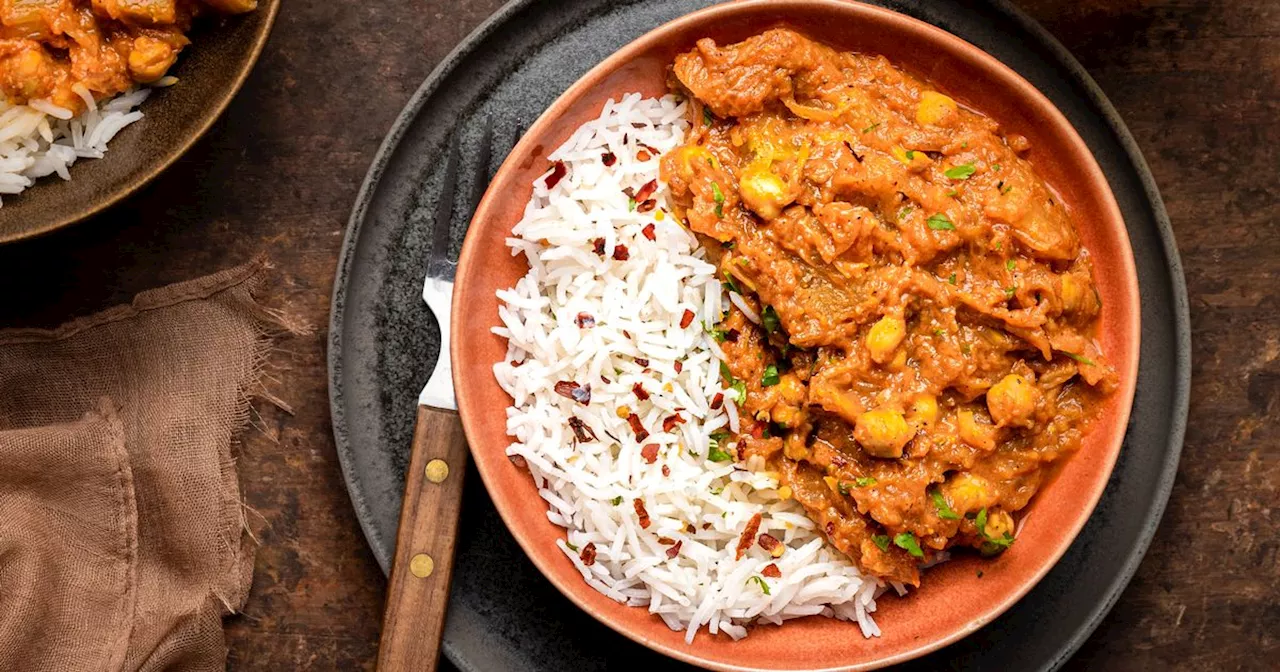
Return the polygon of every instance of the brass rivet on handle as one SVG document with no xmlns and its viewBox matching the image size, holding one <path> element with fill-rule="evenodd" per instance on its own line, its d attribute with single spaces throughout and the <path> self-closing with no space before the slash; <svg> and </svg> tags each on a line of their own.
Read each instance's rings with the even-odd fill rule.
<svg viewBox="0 0 1280 672">
<path fill-rule="evenodd" d="M 417 554 L 411 560 L 410 569 L 412 574 L 419 578 L 426 578 L 430 576 L 434 569 L 434 561 L 428 554 Z"/>
<path fill-rule="evenodd" d="M 425 472 L 426 478 L 433 483 L 439 484 L 445 480 L 449 473 L 449 468 L 446 462 L 440 459 L 433 459 L 426 465 Z"/>
</svg>

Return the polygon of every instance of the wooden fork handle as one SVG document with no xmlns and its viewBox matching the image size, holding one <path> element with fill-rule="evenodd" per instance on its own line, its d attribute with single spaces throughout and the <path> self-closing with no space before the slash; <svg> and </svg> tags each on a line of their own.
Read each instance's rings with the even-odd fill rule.
<svg viewBox="0 0 1280 672">
<path fill-rule="evenodd" d="M 445 620 L 468 450 L 460 420 L 456 412 L 419 406 L 410 464 L 408 472 L 378 656 L 378 668 L 381 672 L 434 671 L 438 664 Z"/>
</svg>

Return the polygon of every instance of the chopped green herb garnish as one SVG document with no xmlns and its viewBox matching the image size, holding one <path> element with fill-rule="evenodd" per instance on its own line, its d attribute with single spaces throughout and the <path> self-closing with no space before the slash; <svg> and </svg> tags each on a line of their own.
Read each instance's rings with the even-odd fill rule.
<svg viewBox="0 0 1280 672">
<path fill-rule="evenodd" d="M 974 521 L 979 533 L 985 536 L 985 528 L 988 517 L 987 509 L 984 506 L 978 513 Z"/>
<path fill-rule="evenodd" d="M 904 155 L 907 161 L 913 161 L 916 153 L 914 150 L 906 150 Z"/>
<path fill-rule="evenodd" d="M 1002 249 L 1003 243 L 1002 241 L 998 241 L 994 249 L 997 251 L 999 251 Z"/>
<path fill-rule="evenodd" d="M 570 549 L 575 552 L 579 552 L 579 547 L 572 543 L 566 540 L 565 545 Z"/>
<path fill-rule="evenodd" d="M 977 529 L 984 540 L 980 550 L 981 554 L 985 556 L 989 556 L 998 554 L 1009 548 L 1014 543 L 1014 538 L 1010 533 L 1006 532 L 1000 537 L 997 538 L 989 536 L 986 530 L 986 525 L 988 521 L 987 509 L 983 508 L 979 512 L 974 522 Z"/>
<path fill-rule="evenodd" d="M 710 494 L 718 496 L 723 492 L 724 488 L 722 487 L 720 488 L 714 488 L 710 490 Z"/>
<path fill-rule="evenodd" d="M 718 443 L 725 441 L 732 436 L 728 431 L 717 431 L 710 434 L 709 437 L 711 441 Z"/>
<path fill-rule="evenodd" d="M 850 493 L 850 489 L 848 484 L 842 481 L 837 484 L 837 489 L 840 494 L 846 496 Z"/>
<path fill-rule="evenodd" d="M 744 381 L 736 380 L 731 385 L 737 396 L 737 403 L 741 403 L 745 402 L 746 394 L 746 386 Z"/>
<path fill-rule="evenodd" d="M 860 488 L 866 487 L 874 485 L 879 481 L 873 477 L 856 477 L 855 480 L 855 485 Z"/>
<path fill-rule="evenodd" d="M 723 193 L 720 188 L 716 182 L 712 182 L 713 196 L 714 202 L 721 204 L 725 202 L 725 198 Z"/>
<path fill-rule="evenodd" d="M 740 257 L 735 261 L 741 266 L 748 266 L 750 263 L 750 259 L 746 257 Z"/>
<path fill-rule="evenodd" d="M 768 387 L 776 385 L 780 382 L 780 378 L 777 369 L 776 365 L 771 364 L 765 368 L 761 380 L 762 387 Z"/>
<path fill-rule="evenodd" d="M 915 535 L 910 532 L 900 532 L 893 540 L 893 545 L 911 554 L 912 558 L 923 558 L 925 553 L 920 549 L 920 544 L 915 539 Z"/>
<path fill-rule="evenodd" d="M 1007 260 L 1005 265 L 1007 270 L 1012 271 L 1016 269 L 1016 262 L 1012 259 Z"/>
<path fill-rule="evenodd" d="M 721 360 L 720 365 L 720 372 L 723 377 L 731 384 L 735 380 L 729 367 L 727 363 Z"/>
<path fill-rule="evenodd" d="M 905 550 L 912 556 L 918 558 L 923 558 L 924 555 L 914 535 L 908 532 L 903 532 L 895 536 L 893 540 L 895 545 Z"/>
<path fill-rule="evenodd" d="M 874 130 L 880 126 L 880 122 L 876 122 L 867 127 L 862 130 L 862 134 L 866 134 Z"/>
<path fill-rule="evenodd" d="M 703 107 L 703 118 L 704 124 L 708 126 L 712 124 L 714 119 L 711 113 L 707 107 Z"/>
<path fill-rule="evenodd" d="M 944 174 L 947 178 L 957 180 L 965 180 L 972 176 L 976 170 L 973 164 L 968 163 L 953 167 L 945 171 Z"/>
<path fill-rule="evenodd" d="M 878 548 L 883 551 L 887 551 L 891 539 L 886 535 L 873 535 L 871 538 Z"/>
<path fill-rule="evenodd" d="M 754 581 L 766 596 L 771 595 L 771 590 L 767 582 L 761 576 L 753 576 L 748 579 L 748 582 Z"/>
<path fill-rule="evenodd" d="M 947 196 L 954 198 L 958 198 L 958 191 L 953 189 L 947 192 Z"/>
<path fill-rule="evenodd" d="M 718 328 L 713 328 L 707 331 L 717 343 L 723 343 L 727 338 L 728 331 Z"/>
<path fill-rule="evenodd" d="M 1019 286 L 1015 285 L 1004 289 L 1004 292 L 1007 298 L 1013 298 Z"/>
<path fill-rule="evenodd" d="M 1058 351 L 1076 361 L 1091 366 L 1096 366 L 1096 363 L 1092 360 L 1084 356 L 1077 354 L 1064 351 Z"/>
<path fill-rule="evenodd" d="M 718 444 L 714 443 L 710 445 L 708 453 L 708 460 L 715 462 L 724 462 L 731 461 L 734 459 L 732 454 L 720 448 Z"/>
<path fill-rule="evenodd" d="M 950 506 L 942 494 L 937 488 L 930 491 L 929 495 L 937 511 L 939 518 L 946 520 L 958 520 L 960 517 Z"/>
<path fill-rule="evenodd" d="M 903 221 L 914 209 L 913 207 L 908 205 L 900 209 L 897 214 L 897 221 Z"/>
<path fill-rule="evenodd" d="M 723 275 L 725 279 L 723 284 L 732 292 L 742 294 L 741 290 L 736 283 L 733 277 L 724 271 Z"/>
<path fill-rule="evenodd" d="M 612 505 L 616 506 L 621 504 L 623 500 L 623 496 L 617 496 L 611 500 Z"/>
<path fill-rule="evenodd" d="M 723 218 L 723 204 L 717 204 L 714 209 L 715 213 L 718 218 Z"/>
<path fill-rule="evenodd" d="M 761 318 L 762 324 L 768 333 L 772 333 L 778 330 L 780 326 L 780 320 L 775 310 L 770 306 L 766 306 L 761 314 Z"/>
<path fill-rule="evenodd" d="M 934 330 L 934 335 L 938 337 L 942 337 L 945 333 L 942 329 L 939 328 Z"/>
<path fill-rule="evenodd" d="M 628 198 L 628 211 L 633 212 L 637 206 L 637 201 L 633 198 Z"/>
<path fill-rule="evenodd" d="M 943 214 L 939 213 L 933 215 L 928 218 L 927 223 L 929 229 L 937 231 L 940 230 L 956 230 L 955 225 Z"/>
<path fill-rule="evenodd" d="M 957 285 L 957 274 L 953 272 L 948 279 L 949 284 L 953 285 Z"/>
<path fill-rule="evenodd" d="M 999 164 L 993 164 L 992 169 L 995 171 L 1000 171 L 1001 169 L 1001 165 Z"/>
<path fill-rule="evenodd" d="M 1012 192 L 1014 188 L 1012 185 L 1008 185 L 1008 186 L 1001 188 L 1000 191 L 1003 194 L 1007 194 Z"/>
</svg>

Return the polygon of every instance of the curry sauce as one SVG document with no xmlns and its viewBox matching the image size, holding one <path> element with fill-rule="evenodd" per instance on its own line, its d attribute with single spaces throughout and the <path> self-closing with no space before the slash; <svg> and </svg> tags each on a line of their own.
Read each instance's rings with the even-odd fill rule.
<svg viewBox="0 0 1280 672">
<path fill-rule="evenodd" d="M 186 35 L 195 17 L 208 13 L 240 13 L 255 10 L 258 0 L 0 0 L 0 97 L 21 105 L 37 99 L 77 112 L 87 106 L 78 90 L 99 100 L 114 96 L 140 84 L 149 84 L 163 78 L 189 41 Z"/>
<path fill-rule="evenodd" d="M 889 580 L 918 585 L 920 567 L 955 545 L 998 554 L 1015 541 L 1014 513 L 1026 506 L 1056 463 L 1076 450 L 1102 401 L 1118 380 L 1092 336 L 1102 308 L 1089 259 L 1066 209 L 1028 163 L 1029 143 L 877 56 L 840 52 L 792 31 L 778 28 L 725 47 L 706 39 L 674 61 L 671 86 L 691 99 L 692 127 L 683 146 L 664 155 L 661 172 L 674 197 L 676 213 L 702 239 L 740 303 L 712 331 L 725 355 L 728 383 L 741 381 L 739 459 L 761 456 L 781 474 L 783 495 L 797 498 L 833 544 L 869 572 Z"/>
</svg>

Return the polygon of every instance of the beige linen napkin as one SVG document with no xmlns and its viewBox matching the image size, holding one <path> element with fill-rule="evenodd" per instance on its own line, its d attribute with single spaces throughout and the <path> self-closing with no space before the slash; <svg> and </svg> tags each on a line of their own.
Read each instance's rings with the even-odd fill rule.
<svg viewBox="0 0 1280 672">
<path fill-rule="evenodd" d="M 233 453 L 234 438 L 247 422 L 250 398 L 267 395 L 258 382 L 275 336 L 303 331 L 305 327 L 259 305 L 253 297 L 269 265 L 260 258 L 244 266 L 138 295 L 133 302 L 52 330 L 0 330 L 0 669 L 29 671 L 220 670 L 226 667 L 221 618 L 242 608 L 250 588 L 255 550 L 244 519 Z"/>
</svg>

